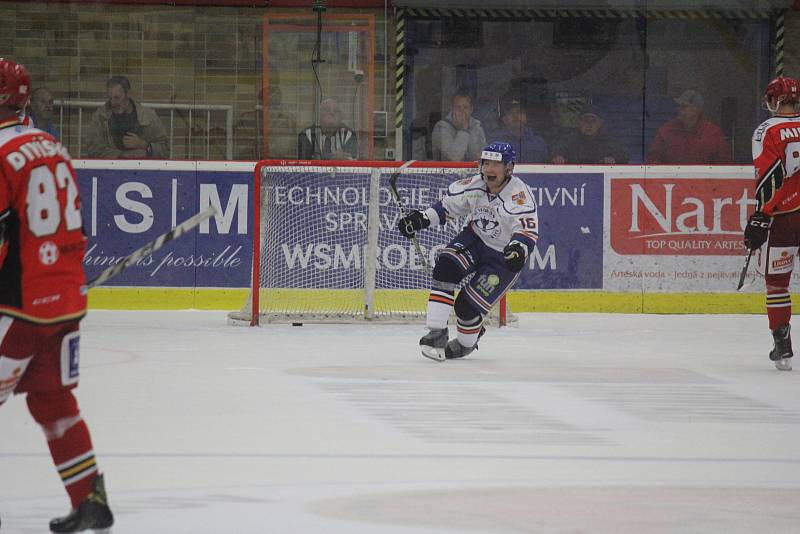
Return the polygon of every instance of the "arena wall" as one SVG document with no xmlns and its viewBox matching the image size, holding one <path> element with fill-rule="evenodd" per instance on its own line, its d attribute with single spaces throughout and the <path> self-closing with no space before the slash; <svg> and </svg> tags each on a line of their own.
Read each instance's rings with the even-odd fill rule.
<svg viewBox="0 0 800 534">
<path fill-rule="evenodd" d="M 666 313 L 756 313 L 764 311 L 763 280 L 752 264 L 744 291 L 735 290 L 746 252 L 741 241 L 742 230 L 754 203 L 751 166 L 566 166 L 520 165 L 514 172 L 529 184 L 540 208 L 540 241 L 509 301 L 514 311 Z M 89 242 L 85 263 L 90 278 L 130 252 L 211 203 L 220 208 L 220 215 L 129 269 L 105 286 L 90 291 L 91 308 L 132 309 L 236 309 L 245 301 L 250 278 L 253 162 L 102 161 L 76 160 L 83 201 L 83 214 Z M 319 196 L 287 193 L 287 199 L 297 203 L 298 212 L 309 211 L 303 203 L 320 202 Z M 331 242 L 344 227 L 338 226 L 326 229 Z M 337 206 L 331 205 L 329 220 L 341 221 Z"/>
</svg>

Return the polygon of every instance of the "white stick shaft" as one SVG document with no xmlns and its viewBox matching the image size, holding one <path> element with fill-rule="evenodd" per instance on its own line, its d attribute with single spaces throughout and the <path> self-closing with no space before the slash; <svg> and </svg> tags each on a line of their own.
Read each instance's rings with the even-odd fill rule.
<svg viewBox="0 0 800 534">
<path fill-rule="evenodd" d="M 159 236 L 154 240 L 137 249 L 131 253 L 122 260 L 114 265 L 107 268 L 96 277 L 86 284 L 89 289 L 101 285 L 111 278 L 119 274 L 124 270 L 139 260 L 163 247 L 163 245 L 177 238 L 217 213 L 217 209 L 213 206 L 209 206 L 204 210 L 184 221 L 171 230 Z"/>
</svg>

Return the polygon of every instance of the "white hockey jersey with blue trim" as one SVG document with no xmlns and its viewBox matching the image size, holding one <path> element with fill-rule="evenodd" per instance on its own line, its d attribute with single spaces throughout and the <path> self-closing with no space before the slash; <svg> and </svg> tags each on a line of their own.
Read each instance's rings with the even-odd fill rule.
<svg viewBox="0 0 800 534">
<path fill-rule="evenodd" d="M 490 194 L 487 186 L 479 174 L 451 184 L 441 200 L 425 211 L 432 225 L 444 224 L 448 217 L 466 217 L 468 224 L 487 246 L 500 252 L 512 239 L 525 243 L 530 253 L 538 239 L 539 222 L 536 202 L 529 188 L 520 178 L 513 176 L 498 195 Z"/>
</svg>

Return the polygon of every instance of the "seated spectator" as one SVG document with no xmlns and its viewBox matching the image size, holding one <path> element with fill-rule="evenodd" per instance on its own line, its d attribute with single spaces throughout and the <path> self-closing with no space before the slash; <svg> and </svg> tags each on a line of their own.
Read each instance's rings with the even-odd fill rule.
<svg viewBox="0 0 800 534">
<path fill-rule="evenodd" d="M 508 94 L 501 100 L 500 109 L 500 118 L 501 124 L 499 129 L 493 132 L 488 137 L 494 141 L 505 142 L 509 143 L 516 148 L 517 160 L 521 163 L 543 163 L 549 160 L 549 150 L 546 142 L 539 134 L 527 125 L 527 113 L 522 106 L 519 98 L 513 94 Z"/>
<path fill-rule="evenodd" d="M 677 117 L 667 122 L 659 128 L 648 151 L 646 161 L 650 164 L 732 164 L 732 155 L 730 145 L 726 140 L 722 131 L 717 125 L 706 119 L 703 113 L 704 100 L 701 94 L 694 90 L 687 90 L 674 100 L 679 107 Z"/>
<path fill-rule="evenodd" d="M 446 117 L 435 124 L 432 135 L 432 156 L 435 161 L 476 161 L 479 157 L 482 149 L 487 144 L 483 128 L 479 120 L 472 116 L 474 109 L 471 95 L 465 89 L 460 89 L 453 95 L 451 103 L 451 111 Z"/>
<path fill-rule="evenodd" d="M 337 101 L 330 98 L 322 101 L 320 107 L 320 127 L 311 126 L 303 130 L 298 137 L 298 159 L 344 160 L 358 159 L 358 142 L 356 133 L 350 128 L 342 123 Z"/>
<path fill-rule="evenodd" d="M 50 134 L 57 139 L 60 137 L 54 120 L 55 118 L 53 111 L 53 98 L 51 93 L 46 87 L 39 87 L 31 92 L 31 97 L 29 105 L 26 109 L 26 116 L 30 118 L 30 126 L 37 128 Z"/>
<path fill-rule="evenodd" d="M 131 85 L 126 76 L 114 76 L 106 82 L 108 101 L 93 114 L 91 124 L 87 134 L 88 157 L 129 159 L 150 158 L 168 158 L 168 139 L 164 126 L 154 111 L 136 102 L 130 97 Z"/>
<path fill-rule="evenodd" d="M 577 128 L 571 130 L 555 143 L 553 151 L 552 163 L 559 164 L 569 163 L 582 164 L 626 164 L 629 160 L 627 152 L 623 145 L 605 133 L 601 132 L 603 121 L 602 113 L 595 105 L 585 105 L 578 116 Z"/>
</svg>

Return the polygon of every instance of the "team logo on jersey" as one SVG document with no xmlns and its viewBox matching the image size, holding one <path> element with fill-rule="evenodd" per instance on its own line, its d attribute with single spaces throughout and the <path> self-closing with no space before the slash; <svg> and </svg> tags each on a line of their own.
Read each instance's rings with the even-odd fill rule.
<svg viewBox="0 0 800 534">
<path fill-rule="evenodd" d="M 476 285 L 478 290 L 486 297 L 488 297 L 500 283 L 500 279 L 498 275 L 494 274 L 481 274 L 477 281 Z"/>
<path fill-rule="evenodd" d="M 57 261 L 59 257 L 59 253 L 58 248 L 54 242 L 47 241 L 42 243 L 38 250 L 39 258 L 40 262 L 44 265 L 53 265 Z"/>
<path fill-rule="evenodd" d="M 473 218 L 473 224 L 478 230 L 492 238 L 496 238 L 499 236 L 501 231 L 500 224 L 495 217 L 495 212 L 491 207 L 483 206 L 475 210 Z"/>
<path fill-rule="evenodd" d="M 511 197 L 512 202 L 514 202 L 519 205 L 524 205 L 526 201 L 526 196 L 523 190 Z"/>
<path fill-rule="evenodd" d="M 464 185 L 468 185 L 472 182 L 472 178 L 470 177 L 466 178 L 465 178 L 459 181 L 459 184 Z"/>
</svg>

